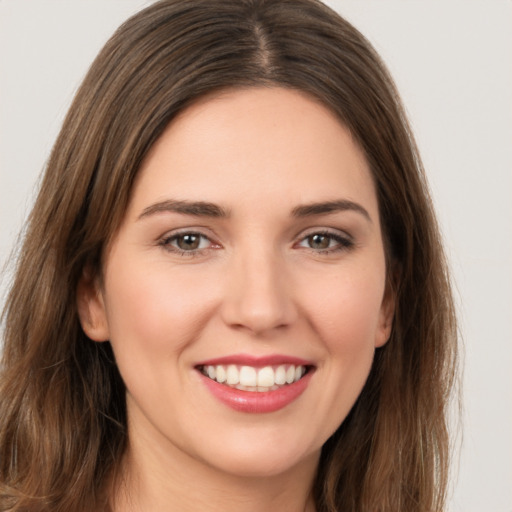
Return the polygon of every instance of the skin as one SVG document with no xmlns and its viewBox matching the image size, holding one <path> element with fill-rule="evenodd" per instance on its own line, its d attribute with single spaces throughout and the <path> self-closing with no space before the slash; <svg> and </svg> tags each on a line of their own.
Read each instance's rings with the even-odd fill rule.
<svg viewBox="0 0 512 512">
<path fill-rule="evenodd" d="M 141 167 L 124 221 L 106 254 L 102 279 L 82 280 L 77 298 L 83 328 L 90 338 L 99 342 L 110 340 L 127 389 L 129 447 L 123 466 L 123 484 L 118 487 L 114 509 L 120 511 L 219 511 L 315 510 L 309 495 L 322 445 L 343 421 L 361 391 L 370 370 L 375 349 L 388 341 L 395 302 L 387 291 L 385 257 L 375 189 L 366 159 L 346 128 L 322 105 L 300 92 L 275 88 L 250 88 L 210 96 L 188 108 L 168 126 Z M 235 411 L 210 394 L 195 366 L 200 361 L 240 353 L 255 355 L 285 354 L 312 361 L 315 370 L 304 393 L 291 404 L 275 412 L 258 414 Z M 226 216 L 187 214 L 166 210 L 164 201 L 213 202 Z M 297 216 L 292 213 L 300 206 L 333 201 L 350 201 L 348 209 Z M 183 232 L 200 234 L 198 249 L 183 251 Z"/>
</svg>

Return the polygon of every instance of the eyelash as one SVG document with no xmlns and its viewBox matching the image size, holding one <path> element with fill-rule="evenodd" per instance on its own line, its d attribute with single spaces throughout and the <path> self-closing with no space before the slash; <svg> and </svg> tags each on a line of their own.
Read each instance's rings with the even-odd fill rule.
<svg viewBox="0 0 512 512">
<path fill-rule="evenodd" d="M 315 253 L 325 255 L 349 250 L 354 247 L 354 242 L 348 235 L 346 236 L 326 230 L 321 230 L 319 231 L 314 231 L 302 237 L 298 244 L 300 244 L 316 236 L 328 237 L 331 241 L 335 241 L 336 245 L 333 247 L 328 247 L 324 249 L 317 249 L 310 247 L 305 247 Z"/>
<path fill-rule="evenodd" d="M 212 243 L 210 239 L 205 235 L 199 232 L 191 231 L 183 231 L 185 232 L 180 232 L 167 236 L 163 237 L 157 244 L 162 247 L 169 252 L 171 252 L 184 257 L 190 257 L 199 256 L 209 249 L 212 248 L 211 247 L 188 250 L 180 249 L 179 247 L 170 245 L 178 240 L 187 236 L 197 237 L 201 240 L 199 242 L 206 240 Z"/>
<path fill-rule="evenodd" d="M 210 249 L 220 247 L 220 245 L 214 243 L 205 235 L 199 232 L 191 231 L 185 231 L 166 236 L 158 241 L 158 245 L 162 247 L 167 251 L 185 257 L 192 257 L 199 256 Z M 310 232 L 301 238 L 298 243 L 299 247 L 303 247 L 308 250 L 317 254 L 325 255 L 349 250 L 353 248 L 355 244 L 348 236 L 343 236 L 337 233 L 325 230 Z M 203 241 L 208 241 L 214 246 L 200 248 L 189 250 L 182 249 L 171 244 L 181 238 L 186 236 L 199 237 L 199 244 Z M 300 245 L 315 236 L 328 237 L 330 246 L 331 241 L 337 242 L 335 246 L 321 249 L 316 249 L 312 247 L 305 247 Z"/>
</svg>

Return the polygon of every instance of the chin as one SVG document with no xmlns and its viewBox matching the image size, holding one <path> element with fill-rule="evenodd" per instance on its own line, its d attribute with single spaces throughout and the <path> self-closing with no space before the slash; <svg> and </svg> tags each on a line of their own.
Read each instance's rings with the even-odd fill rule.
<svg viewBox="0 0 512 512">
<path fill-rule="evenodd" d="M 321 447 L 315 450 L 307 451 L 300 449 L 300 444 L 291 443 L 285 447 L 282 443 L 270 440 L 266 443 L 259 441 L 245 442 L 243 446 L 232 446 L 228 448 L 225 444 L 213 453 L 210 449 L 206 459 L 210 466 L 237 477 L 248 478 L 264 478 L 273 477 L 297 470 L 300 466 L 316 468 L 320 454 Z"/>
</svg>

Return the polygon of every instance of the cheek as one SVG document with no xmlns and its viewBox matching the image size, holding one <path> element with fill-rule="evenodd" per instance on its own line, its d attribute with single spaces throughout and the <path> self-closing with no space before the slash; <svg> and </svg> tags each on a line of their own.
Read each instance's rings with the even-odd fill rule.
<svg viewBox="0 0 512 512">
<path fill-rule="evenodd" d="M 344 350 L 348 351 L 357 350 L 366 344 L 373 349 L 380 322 L 382 301 L 384 290 L 384 272 L 358 272 L 354 270 L 326 280 L 318 281 L 314 291 L 309 293 L 307 297 L 312 320 L 316 329 L 321 335 L 330 350 L 335 351 Z"/>
<path fill-rule="evenodd" d="M 191 280 L 182 272 L 169 272 L 169 266 L 161 262 L 141 265 L 127 258 L 119 259 L 119 266 L 110 269 L 109 280 L 105 283 L 107 312 L 112 346 L 118 367 L 126 386 L 130 400 L 132 415 L 134 409 L 140 409 L 149 418 L 153 418 L 154 412 L 162 409 L 162 402 L 180 403 L 183 397 L 179 394 L 173 394 L 172 390 L 184 389 L 188 378 L 188 367 L 183 363 L 185 350 L 199 337 L 205 323 L 211 314 L 213 299 L 209 296 L 207 288 L 198 285 L 203 279 Z M 173 425 L 174 420 L 168 411 L 161 411 L 165 418 L 164 424 Z"/>
<path fill-rule="evenodd" d="M 124 261 L 123 266 L 111 270 L 109 282 L 105 284 L 108 291 L 106 302 L 112 344 L 121 348 L 130 345 L 131 351 L 145 352 L 146 357 L 152 355 L 158 357 L 180 351 L 203 325 L 213 305 L 214 300 L 209 292 L 210 286 L 197 286 L 202 281 L 199 277 L 192 282 L 182 273 L 177 272 L 171 273 L 165 264 L 159 263 L 142 265 Z M 146 270 L 140 271 L 145 267 L 150 267 Z"/>
<path fill-rule="evenodd" d="M 379 325 L 380 309 L 384 287 L 384 273 L 379 270 L 359 271 L 355 266 L 345 273 L 336 268 L 336 275 L 332 275 L 327 279 L 323 279 L 318 276 L 313 287 L 306 293 L 301 293 L 304 312 L 304 316 L 308 318 L 312 329 L 316 334 L 315 338 L 325 352 L 317 377 L 322 393 L 315 398 L 315 410 L 311 415 L 322 419 L 317 426 L 326 440 L 335 431 L 344 420 L 360 394 L 369 375 L 374 358 L 376 333 Z"/>
</svg>

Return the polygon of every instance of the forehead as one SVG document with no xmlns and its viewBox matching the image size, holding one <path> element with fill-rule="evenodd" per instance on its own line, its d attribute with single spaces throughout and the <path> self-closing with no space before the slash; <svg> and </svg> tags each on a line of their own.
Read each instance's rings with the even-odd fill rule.
<svg viewBox="0 0 512 512">
<path fill-rule="evenodd" d="M 244 199 L 243 203 L 247 205 L 252 201 L 266 204 L 305 203 L 342 197 L 366 202 L 369 209 L 377 207 L 372 177 L 364 155 L 348 130 L 331 111 L 309 96 L 299 91 L 277 88 L 249 88 L 226 91 L 204 98 L 185 110 L 173 120 L 153 147 L 141 167 L 134 189 L 132 205 L 141 208 L 148 201 L 162 199 L 168 194 L 177 199 L 210 201 L 229 206 Z"/>
</svg>

